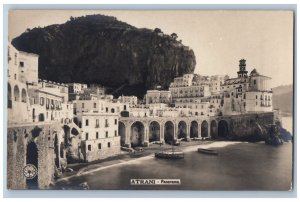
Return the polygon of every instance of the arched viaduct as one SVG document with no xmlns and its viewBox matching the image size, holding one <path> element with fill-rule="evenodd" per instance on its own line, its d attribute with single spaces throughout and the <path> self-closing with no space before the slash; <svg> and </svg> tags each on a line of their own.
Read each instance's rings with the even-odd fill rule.
<svg viewBox="0 0 300 202">
<path fill-rule="evenodd" d="M 121 145 L 137 147 L 135 146 L 145 146 L 150 142 L 156 141 L 169 142 L 175 139 L 186 138 L 199 138 L 226 139 L 234 140 L 243 137 L 257 135 L 258 133 L 257 128 L 257 124 L 264 125 L 274 124 L 274 112 L 269 112 L 267 113 L 257 113 L 226 116 L 204 117 L 157 117 L 121 117 L 119 121 L 119 134 L 121 137 Z"/>
</svg>

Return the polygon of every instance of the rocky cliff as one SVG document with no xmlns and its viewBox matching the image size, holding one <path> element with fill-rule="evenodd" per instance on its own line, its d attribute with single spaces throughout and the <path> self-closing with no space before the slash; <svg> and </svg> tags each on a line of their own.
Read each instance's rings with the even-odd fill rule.
<svg viewBox="0 0 300 202">
<path fill-rule="evenodd" d="M 17 38 L 13 39 L 12 44 L 19 50 L 34 53 L 40 55 L 39 64 L 39 78 L 66 83 L 71 82 L 94 83 L 98 83 L 111 88 L 115 95 L 125 94 L 133 94 L 141 97 L 147 89 L 150 89 L 157 85 L 161 85 L 163 89 L 167 87 L 174 77 L 193 72 L 196 64 L 194 53 L 189 47 L 183 45 L 177 39 L 177 34 L 168 35 L 163 34 L 161 30 L 139 29 L 123 22 L 119 21 L 114 17 L 99 15 L 91 15 L 83 17 L 75 18 L 71 17 L 70 20 L 63 24 L 52 25 L 42 28 L 29 29 Z"/>
</svg>

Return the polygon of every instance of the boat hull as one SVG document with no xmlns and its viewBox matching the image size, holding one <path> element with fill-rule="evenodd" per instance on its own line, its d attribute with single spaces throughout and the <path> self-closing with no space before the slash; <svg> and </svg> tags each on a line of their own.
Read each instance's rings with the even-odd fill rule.
<svg viewBox="0 0 300 202">
<path fill-rule="evenodd" d="M 184 157 L 184 153 L 182 152 L 175 152 L 177 153 L 173 152 L 158 152 L 154 154 L 156 155 L 155 156 L 156 158 L 169 159 L 183 159 Z"/>
<path fill-rule="evenodd" d="M 200 153 L 211 155 L 218 155 L 218 152 L 215 150 L 203 149 L 199 148 L 198 151 Z"/>
</svg>

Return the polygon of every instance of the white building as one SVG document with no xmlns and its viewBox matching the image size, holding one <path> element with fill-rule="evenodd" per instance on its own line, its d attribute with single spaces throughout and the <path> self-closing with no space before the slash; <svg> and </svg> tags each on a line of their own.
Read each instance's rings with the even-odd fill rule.
<svg viewBox="0 0 300 202">
<path fill-rule="evenodd" d="M 82 116 L 81 152 L 83 153 L 83 160 L 88 162 L 106 158 L 109 157 L 120 154 L 121 150 L 120 149 L 120 137 L 118 132 L 118 128 L 119 116 L 113 113 L 105 113 L 101 112 L 95 113 L 92 112 L 88 113 L 83 113 Z"/>
<path fill-rule="evenodd" d="M 222 113 L 225 115 L 230 115 L 243 113 L 262 112 L 269 112 L 273 110 L 272 101 L 272 91 L 270 87 L 269 82 L 271 78 L 266 76 L 260 75 L 254 68 L 248 77 L 248 71 L 246 71 L 246 61 L 242 59 L 239 66 L 238 77 L 226 80 L 222 86 L 221 84 L 221 91 L 223 96 L 222 107 Z"/>
<path fill-rule="evenodd" d="M 118 97 L 118 101 L 122 102 L 120 103 L 125 103 L 129 104 L 129 107 L 135 107 L 138 103 L 138 98 L 135 96 L 122 96 L 124 95 Z"/>
<path fill-rule="evenodd" d="M 146 95 L 145 96 L 146 104 L 158 103 L 162 103 L 169 104 L 172 102 L 171 92 L 170 91 L 162 90 L 148 90 Z"/>
<path fill-rule="evenodd" d="M 19 51 L 14 48 L 10 43 L 8 49 L 8 116 L 9 124 L 28 123 L 34 122 L 55 121 L 63 123 L 67 120 L 71 121 L 73 116 L 72 105 L 68 101 L 68 88 L 65 84 L 61 84 L 49 81 L 43 81 L 38 79 L 38 55 Z"/>
</svg>

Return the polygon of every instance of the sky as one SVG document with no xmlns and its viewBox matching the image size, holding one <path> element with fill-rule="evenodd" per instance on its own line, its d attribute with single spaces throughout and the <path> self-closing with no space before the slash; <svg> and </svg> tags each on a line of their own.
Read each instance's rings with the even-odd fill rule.
<svg viewBox="0 0 300 202">
<path fill-rule="evenodd" d="M 227 11 L 218 10 L 214 11 L 184 10 L 164 10 L 155 11 L 143 10 L 135 11 L 125 10 L 11 10 L 9 13 L 8 31 L 10 40 L 22 34 L 27 28 L 42 27 L 53 24 L 60 24 L 66 22 L 71 16 L 75 17 L 93 14 L 102 14 L 116 17 L 119 20 L 127 23 L 139 28 L 147 28 L 152 29 L 159 28 L 166 34 L 177 33 L 179 41 L 181 39 L 183 44 L 188 46 L 194 51 L 196 59 L 196 65 L 195 72 L 204 75 L 228 75 L 235 78 L 237 75 L 239 60 L 243 58 L 246 59 L 247 69 L 250 72 L 254 67 L 261 74 L 271 77 L 271 87 L 292 84 L 293 80 L 293 13 L 289 11 Z"/>
</svg>

